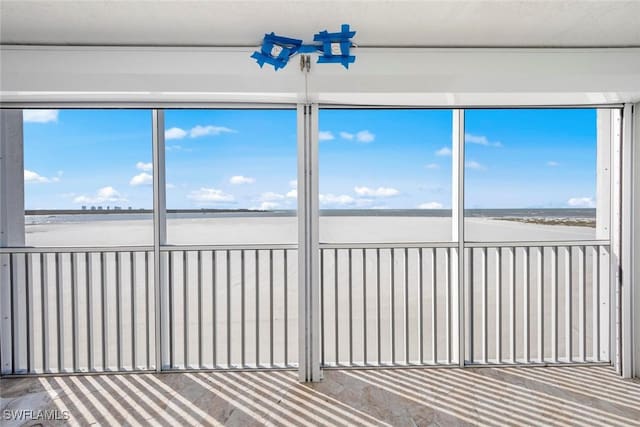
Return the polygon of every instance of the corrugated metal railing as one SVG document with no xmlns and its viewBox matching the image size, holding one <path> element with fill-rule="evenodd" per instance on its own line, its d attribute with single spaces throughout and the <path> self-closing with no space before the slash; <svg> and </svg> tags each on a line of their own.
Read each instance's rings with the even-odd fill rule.
<svg viewBox="0 0 640 427">
<path fill-rule="evenodd" d="M 207 369 L 280 368 L 295 367 L 297 363 L 298 339 L 297 321 L 298 317 L 297 254 L 296 245 L 233 245 L 229 246 L 196 246 L 164 247 L 162 251 L 167 296 L 166 354 L 168 358 L 163 365 L 171 369 Z"/>
<path fill-rule="evenodd" d="M 298 364 L 298 265 L 296 245 L 219 245 L 211 246 L 161 246 L 160 327 L 157 331 L 153 247 L 0 248 L 0 259 L 9 285 L 2 288 L 3 335 L 1 361 L 3 375 L 19 374 L 157 370 L 156 339 L 161 344 L 162 370 L 292 368 Z M 609 241 L 583 241 L 575 242 L 465 242 L 464 301 L 460 299 L 458 282 L 458 243 L 320 244 L 320 270 L 321 355 L 323 367 L 449 366 L 460 365 L 460 330 L 465 329 L 465 365 L 517 364 L 606 363 L 610 362 L 611 295 Z M 465 328 L 459 328 L 460 307 L 464 307 Z"/>
<path fill-rule="evenodd" d="M 503 242 L 466 244 L 468 266 L 466 298 L 467 313 L 466 360 L 473 364 L 502 363 L 561 363 L 610 362 L 610 294 L 609 241 L 582 241 L 577 242 Z"/>
<path fill-rule="evenodd" d="M 321 244 L 321 290 L 321 320 L 322 364 L 326 367 L 350 366 L 458 365 L 458 332 L 457 243 L 427 243 L 399 244 Z"/>
<path fill-rule="evenodd" d="M 0 256 L 9 273 L 9 301 L 3 304 L 4 312 L 11 314 L 2 321 L 10 333 L 2 339 L 9 339 L 9 347 L 3 346 L 2 373 L 53 373 L 144 370 L 155 369 L 155 344 L 153 254 L 152 247 L 118 247 L 114 248 L 16 248 L 10 253 L 3 252 Z"/>
<path fill-rule="evenodd" d="M 459 309 L 465 307 L 465 364 L 539 364 L 610 363 L 610 294 L 609 241 L 578 241 L 574 242 L 465 242 L 465 279 L 464 304 L 459 300 L 457 272 L 458 243 L 332 244 L 321 244 L 321 323 L 322 363 L 324 367 L 459 365 Z"/>
<path fill-rule="evenodd" d="M 295 367 L 297 363 L 297 245 L 262 245 L 244 246 L 161 246 L 162 268 L 162 305 L 159 309 L 162 328 L 156 331 L 154 260 L 153 247 L 0 248 L 0 262 L 7 267 L 7 299 L 2 302 L 5 315 L 1 363 L 3 375 L 24 374 L 155 370 L 157 366 L 156 343 L 162 330 L 162 370 L 281 368 Z"/>
</svg>

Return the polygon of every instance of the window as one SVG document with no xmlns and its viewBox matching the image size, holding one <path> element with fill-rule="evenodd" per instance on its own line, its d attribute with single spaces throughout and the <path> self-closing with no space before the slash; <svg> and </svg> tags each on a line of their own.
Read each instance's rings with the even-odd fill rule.
<svg viewBox="0 0 640 427">
<path fill-rule="evenodd" d="M 295 110 L 168 110 L 165 116 L 166 177 L 168 218 L 167 223 L 168 242 L 172 244 L 295 243 L 297 239 L 296 205 L 297 201 L 297 139 Z"/>
<path fill-rule="evenodd" d="M 96 246 L 152 244 L 152 162 L 151 112 L 147 110 L 85 110 L 24 110 L 24 160 L 26 244 L 32 246 Z"/>
<path fill-rule="evenodd" d="M 467 110 L 465 114 L 465 190 L 466 240 L 476 241 L 529 240 L 594 240 L 596 227 L 596 179 L 603 179 L 596 176 L 597 129 L 596 109 L 505 109 L 501 110 Z"/>
<path fill-rule="evenodd" d="M 319 156 L 319 198 L 321 211 L 320 230 L 320 242 L 418 242 L 451 240 L 451 198 L 452 111 L 448 110 L 325 110 L 320 111 Z"/>
</svg>

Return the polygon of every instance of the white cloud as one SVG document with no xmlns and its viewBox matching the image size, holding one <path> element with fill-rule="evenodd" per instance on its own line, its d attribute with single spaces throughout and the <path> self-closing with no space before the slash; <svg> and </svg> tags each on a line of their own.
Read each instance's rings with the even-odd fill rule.
<svg viewBox="0 0 640 427">
<path fill-rule="evenodd" d="M 114 188 L 110 186 L 106 186 L 98 190 L 94 196 L 90 196 L 82 195 L 74 198 L 73 202 L 77 204 L 91 204 L 111 202 L 111 203 L 120 202 L 127 202 L 126 198 L 122 197 L 120 193 Z"/>
<path fill-rule="evenodd" d="M 468 169 L 481 170 L 486 170 L 486 167 L 476 161 L 470 160 L 471 161 L 467 161 L 465 165 Z"/>
<path fill-rule="evenodd" d="M 425 167 L 427 169 L 438 169 L 440 166 L 438 164 L 434 163 L 429 163 L 431 164 L 426 164 Z"/>
<path fill-rule="evenodd" d="M 369 188 L 364 186 L 354 186 L 354 192 L 359 196 L 382 197 L 390 197 L 398 195 L 399 193 L 398 189 L 387 187 L 379 187 L 376 189 Z"/>
<path fill-rule="evenodd" d="M 324 194 L 320 194 L 319 199 L 320 203 L 324 205 L 339 205 L 341 206 L 354 204 L 355 200 L 354 198 L 348 195 L 342 195 Z"/>
<path fill-rule="evenodd" d="M 23 121 L 26 123 L 40 123 L 57 122 L 58 118 L 58 110 L 23 110 Z"/>
<path fill-rule="evenodd" d="M 153 177 L 152 175 L 145 172 L 143 172 L 139 174 L 132 177 L 129 183 L 131 186 L 152 185 L 153 183 Z"/>
<path fill-rule="evenodd" d="M 247 177 L 239 175 L 237 176 L 232 176 L 229 181 L 230 183 L 235 185 L 246 184 L 251 184 L 255 182 L 255 179 L 251 177 Z"/>
<path fill-rule="evenodd" d="M 363 130 L 356 133 L 356 139 L 358 142 L 367 143 L 373 142 L 375 138 L 375 134 L 372 133 L 367 130 Z"/>
<path fill-rule="evenodd" d="M 24 183 L 47 183 L 58 182 L 59 178 L 62 174 L 60 170 L 58 173 L 58 176 L 50 178 L 41 175 L 36 172 L 25 169 L 24 172 Z"/>
<path fill-rule="evenodd" d="M 260 195 L 259 201 L 272 201 L 281 200 L 285 199 L 285 195 L 273 192 L 265 192 Z"/>
<path fill-rule="evenodd" d="M 347 140 L 353 140 L 355 136 L 354 134 L 347 132 L 342 131 L 342 132 L 339 133 L 340 137 Z"/>
<path fill-rule="evenodd" d="M 486 146 L 502 147 L 502 143 L 500 142 L 493 142 L 491 141 L 485 136 L 474 135 L 466 132 L 465 137 L 465 142 L 468 143 L 476 144 Z"/>
<path fill-rule="evenodd" d="M 286 197 L 289 198 L 297 198 L 297 189 L 293 189 L 286 193 Z"/>
<path fill-rule="evenodd" d="M 230 194 L 226 193 L 221 190 L 213 188 L 201 187 L 200 189 L 192 191 L 186 197 L 199 203 L 213 203 L 230 202 L 234 201 L 234 196 Z"/>
<path fill-rule="evenodd" d="M 136 164 L 136 168 L 140 170 L 148 172 L 153 170 L 153 165 L 151 162 L 147 163 L 141 162 L 137 162 Z"/>
<path fill-rule="evenodd" d="M 319 134 L 319 141 L 326 141 L 335 139 L 335 138 L 332 132 L 328 131 L 320 131 Z"/>
<path fill-rule="evenodd" d="M 110 186 L 107 186 L 102 188 L 98 190 L 97 195 L 99 197 L 108 200 L 113 199 L 117 199 L 121 200 L 122 198 L 118 191 L 114 188 Z"/>
<path fill-rule="evenodd" d="M 223 133 L 235 133 L 236 131 L 232 129 L 222 126 L 208 125 L 203 126 L 201 125 L 197 125 L 192 128 L 188 130 L 176 127 L 171 128 L 165 131 L 165 139 L 169 140 L 176 139 L 183 139 L 188 135 L 189 137 L 194 138 L 211 135 L 214 136 L 219 135 Z"/>
<path fill-rule="evenodd" d="M 290 180 L 289 182 L 289 186 L 292 188 L 297 188 L 297 179 L 293 179 L 295 180 Z"/>
<path fill-rule="evenodd" d="M 558 162 L 554 161 L 548 161 L 546 164 L 547 166 L 552 167 L 557 167 L 561 165 Z"/>
<path fill-rule="evenodd" d="M 219 135 L 223 133 L 234 133 L 235 131 L 227 127 L 210 125 L 204 126 L 198 125 L 194 127 L 189 131 L 189 136 L 192 138 L 197 138 L 197 137 L 213 135 L 214 136 Z"/>
<path fill-rule="evenodd" d="M 451 149 L 447 147 L 440 148 L 442 149 L 437 150 L 435 154 L 438 156 L 451 156 L 452 154 L 452 153 Z"/>
<path fill-rule="evenodd" d="M 591 207 L 595 207 L 595 201 L 590 197 L 573 197 L 575 198 L 570 198 L 567 202 L 568 205 L 572 207 L 581 207 L 586 208 Z"/>
<path fill-rule="evenodd" d="M 423 203 L 418 206 L 419 209 L 442 209 L 443 207 L 443 205 L 441 203 L 437 202 L 425 202 L 427 203 Z"/>
<path fill-rule="evenodd" d="M 262 202 L 259 207 L 255 208 L 250 208 L 253 210 L 272 210 L 277 208 L 278 206 L 279 208 L 279 204 L 275 202 L 270 202 L 264 201 L 266 202 Z"/>
<path fill-rule="evenodd" d="M 171 183 L 166 183 L 166 189 L 175 189 L 176 187 L 176 185 Z"/>
<path fill-rule="evenodd" d="M 177 139 L 181 139 L 187 136 L 188 132 L 182 129 L 177 127 L 173 127 L 165 131 L 165 139 L 168 140 Z"/>
</svg>

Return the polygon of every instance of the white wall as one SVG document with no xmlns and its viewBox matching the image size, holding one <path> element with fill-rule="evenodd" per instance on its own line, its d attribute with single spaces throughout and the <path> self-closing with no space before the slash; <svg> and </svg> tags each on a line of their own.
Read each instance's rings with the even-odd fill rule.
<svg viewBox="0 0 640 427">
<path fill-rule="evenodd" d="M 355 48 L 356 62 L 347 70 L 336 64 L 314 64 L 309 78 L 309 101 L 327 103 L 423 105 L 442 106 L 600 104 L 640 101 L 640 48 L 595 49 L 491 49 Z M 299 70 L 297 57 L 286 69 L 275 72 L 268 66 L 261 70 L 249 56 L 252 48 L 209 48 L 2 46 L 0 50 L 0 99 L 3 103 L 18 102 L 145 102 L 157 104 L 163 102 L 260 102 L 293 103 L 306 100 L 304 76 Z"/>
</svg>

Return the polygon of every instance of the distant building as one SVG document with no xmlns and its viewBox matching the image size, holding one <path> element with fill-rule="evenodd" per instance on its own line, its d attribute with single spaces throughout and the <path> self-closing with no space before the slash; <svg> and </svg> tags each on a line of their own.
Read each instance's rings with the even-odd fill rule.
<svg viewBox="0 0 640 427">
<path fill-rule="evenodd" d="M 81 208 L 83 211 L 86 210 L 87 210 L 87 208 L 84 204 Z"/>
<path fill-rule="evenodd" d="M 91 206 L 90 210 L 95 211 L 96 209 L 96 207 L 95 206 Z"/>
</svg>

